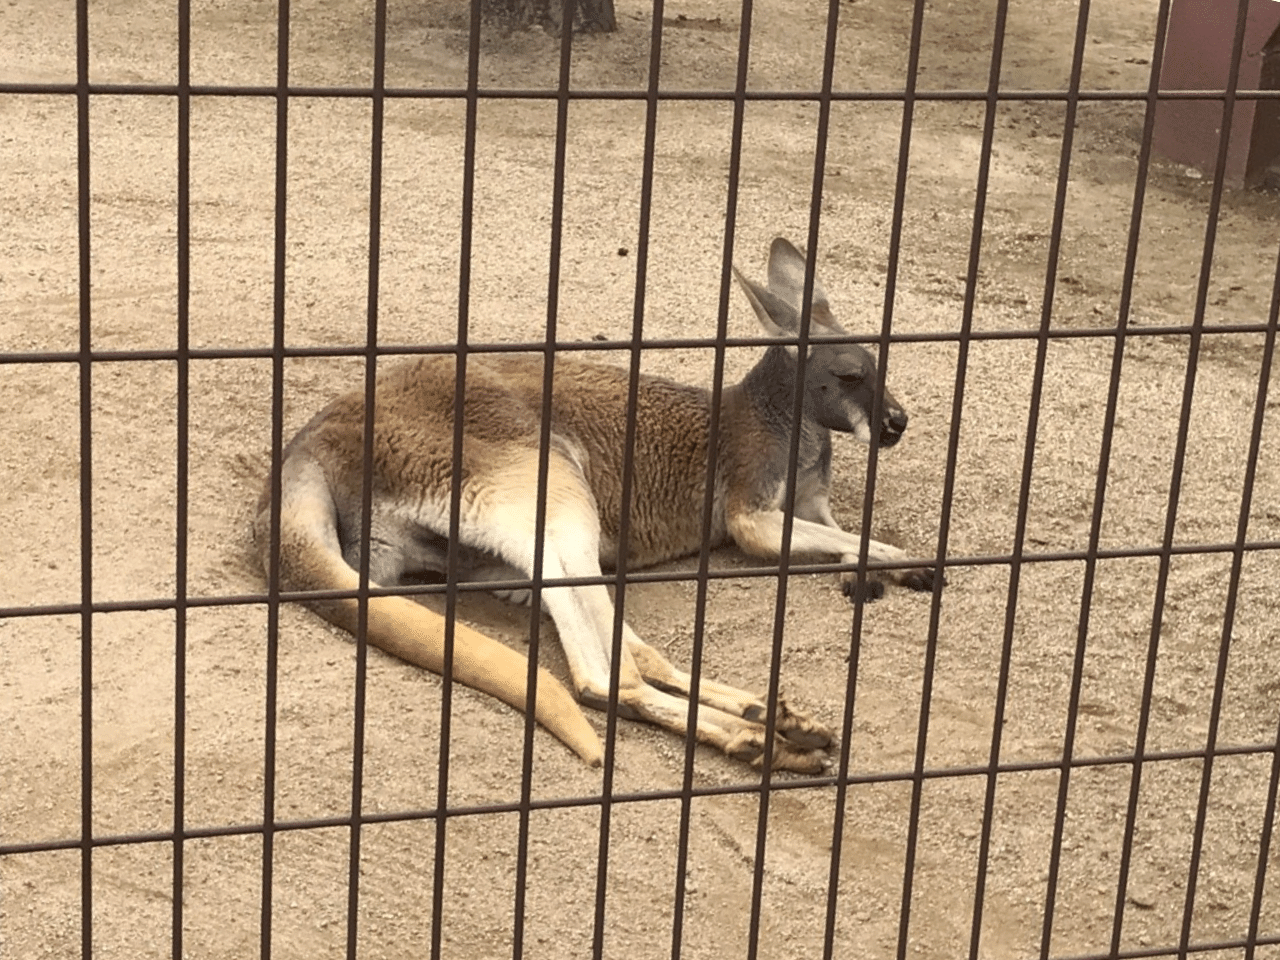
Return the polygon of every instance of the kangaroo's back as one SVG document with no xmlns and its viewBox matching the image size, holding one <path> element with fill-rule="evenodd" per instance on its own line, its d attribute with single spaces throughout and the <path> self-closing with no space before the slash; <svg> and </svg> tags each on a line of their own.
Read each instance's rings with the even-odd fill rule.
<svg viewBox="0 0 1280 960">
<path fill-rule="evenodd" d="M 711 394 L 705 389 L 644 375 L 638 381 L 631 477 L 628 565 L 642 567 L 697 552 L 702 542 Z M 379 377 L 374 442 L 374 486 L 389 502 L 421 503 L 425 489 L 437 504 L 447 505 L 453 459 L 456 360 L 450 356 L 430 356 L 390 369 Z M 555 362 L 551 410 L 553 451 L 579 465 L 590 486 L 601 525 L 600 560 L 607 569 L 615 566 L 621 521 L 628 423 L 629 371 L 612 365 L 560 357 Z M 462 457 L 465 496 L 484 487 L 484 478 L 511 461 L 537 455 L 542 414 L 543 358 L 524 354 L 479 354 L 467 358 Z M 362 392 L 355 391 L 331 403 L 294 441 L 323 450 L 322 459 L 334 467 L 329 476 L 343 531 L 358 529 L 364 418 Z M 727 539 L 719 488 L 713 500 L 712 542 L 719 545 Z"/>
</svg>

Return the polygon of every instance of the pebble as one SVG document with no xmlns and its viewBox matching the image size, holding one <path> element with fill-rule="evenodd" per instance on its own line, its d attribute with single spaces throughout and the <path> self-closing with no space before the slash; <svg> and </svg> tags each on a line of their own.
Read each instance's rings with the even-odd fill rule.
<svg viewBox="0 0 1280 960">
<path fill-rule="evenodd" d="M 1153 892 L 1141 887 L 1136 887 L 1131 884 L 1128 889 L 1126 898 L 1128 902 L 1137 907 L 1143 909 L 1153 909 L 1156 905 L 1156 899 Z"/>
</svg>

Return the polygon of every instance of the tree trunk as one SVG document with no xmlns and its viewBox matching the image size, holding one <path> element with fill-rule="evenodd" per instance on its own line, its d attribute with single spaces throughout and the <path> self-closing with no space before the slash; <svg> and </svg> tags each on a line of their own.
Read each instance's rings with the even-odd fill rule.
<svg viewBox="0 0 1280 960">
<path fill-rule="evenodd" d="M 581 29 L 586 32 L 614 32 L 617 28 L 617 24 L 613 0 L 578 0 L 578 19 Z"/>
<path fill-rule="evenodd" d="M 559 34 L 563 28 L 565 0 L 487 0 L 485 5 L 487 14 L 516 30 L 536 26 L 549 27 Z M 582 32 L 614 32 L 617 28 L 613 0 L 573 0 L 573 29 Z"/>
</svg>

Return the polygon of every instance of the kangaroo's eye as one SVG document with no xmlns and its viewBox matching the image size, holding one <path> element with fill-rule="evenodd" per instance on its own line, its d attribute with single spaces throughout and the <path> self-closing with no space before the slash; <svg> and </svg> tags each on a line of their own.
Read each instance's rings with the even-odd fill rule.
<svg viewBox="0 0 1280 960">
<path fill-rule="evenodd" d="M 861 383 L 866 378 L 863 373 L 858 372 L 856 373 L 842 373 L 836 374 L 837 378 L 844 383 L 853 384 Z"/>
</svg>

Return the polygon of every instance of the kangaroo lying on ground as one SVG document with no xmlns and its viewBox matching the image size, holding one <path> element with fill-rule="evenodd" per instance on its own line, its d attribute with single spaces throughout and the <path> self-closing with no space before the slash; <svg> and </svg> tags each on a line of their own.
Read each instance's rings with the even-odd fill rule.
<svg viewBox="0 0 1280 960">
<path fill-rule="evenodd" d="M 436 355 L 395 367 L 378 378 L 373 455 L 370 580 L 381 587 L 439 578 L 446 568 L 455 413 L 455 357 Z M 481 353 L 467 359 L 458 580 L 530 579 L 533 573 L 543 357 Z M 542 575 L 545 579 L 596 576 L 616 562 L 629 372 L 561 357 L 556 358 Z M 280 551 L 281 582 L 296 590 L 355 590 L 360 562 L 364 400 L 357 391 L 333 401 L 300 431 L 283 452 Z M 857 561 L 861 540 L 839 528 L 829 508 L 832 429 L 891 447 L 907 426 L 907 415 L 886 390 L 881 397 L 882 421 L 871 424 L 877 370 L 872 356 L 859 345 L 822 343 L 821 335 L 841 332 L 820 285 L 814 284 L 791 546 L 792 555 Z M 796 382 L 796 344 L 771 346 L 741 383 L 723 389 L 712 535 L 715 547 L 732 541 L 753 557 L 777 558 L 782 547 L 783 507 Z M 646 375 L 639 382 L 627 567 L 641 567 L 696 553 L 701 547 L 711 396 L 708 390 Z M 543 588 L 542 601 L 556 624 L 579 702 L 602 710 L 608 703 L 614 610 L 606 585 Z M 690 678 L 624 625 L 618 712 L 683 734 L 686 730 Z M 759 763 L 764 753 L 766 704 L 748 692 L 705 679 L 700 684 L 695 736 L 736 758 Z M 372 597 L 368 603 L 367 641 L 386 652 L 439 674 L 443 664 L 444 619 L 407 597 Z M 460 623 L 455 626 L 453 678 L 524 710 L 528 662 L 522 655 Z M 762 325 L 772 336 L 795 337 L 800 317 L 806 261 L 781 237 L 771 245 L 767 289 L 737 275 Z M 602 744 L 570 693 L 545 670 L 538 671 L 536 719 L 590 764 L 601 762 Z M 821 771 L 834 738 L 829 729 L 778 702 L 773 766 L 803 772 Z M 309 602 L 322 617 L 354 633 L 358 602 L 348 599 Z M 260 501 L 255 534 L 264 568 L 270 568 L 270 489 Z M 936 572 L 926 568 L 887 572 L 887 577 L 916 589 L 932 589 Z M 872 540 L 868 552 L 872 560 L 904 560 L 903 550 Z"/>
</svg>

